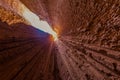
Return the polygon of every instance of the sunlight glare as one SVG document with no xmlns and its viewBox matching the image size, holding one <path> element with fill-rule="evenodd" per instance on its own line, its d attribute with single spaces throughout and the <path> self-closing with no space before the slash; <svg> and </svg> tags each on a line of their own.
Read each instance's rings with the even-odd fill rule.
<svg viewBox="0 0 120 80">
<path fill-rule="evenodd" d="M 25 5 L 21 3 L 21 5 L 19 7 L 20 11 L 21 9 L 20 13 L 22 17 L 24 17 L 25 20 L 29 22 L 32 26 L 38 29 L 50 34 L 53 36 L 54 40 L 57 40 L 57 34 L 46 21 L 40 20 L 40 18 L 35 14 L 28 9 Z"/>
</svg>

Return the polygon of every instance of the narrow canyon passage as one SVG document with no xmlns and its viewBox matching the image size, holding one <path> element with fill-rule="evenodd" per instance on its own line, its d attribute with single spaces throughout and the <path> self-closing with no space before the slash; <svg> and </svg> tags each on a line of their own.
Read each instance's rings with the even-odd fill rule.
<svg viewBox="0 0 120 80">
<path fill-rule="evenodd" d="M 7 33 L 2 34 L 3 33 L 1 33 L 4 37 L 0 39 L 0 79 L 3 80 L 31 80 L 29 79 L 36 80 L 53 80 L 54 78 L 53 74 L 54 70 L 54 54 L 52 54 L 52 53 L 54 46 L 53 41 L 52 43 L 49 39 L 49 35 L 43 32 L 40 32 L 40 31 L 33 28 L 29 28 L 28 26 L 24 25 L 18 25 L 17 24 L 18 28 L 16 32 L 12 29 L 9 29 L 7 24 L 5 23 L 0 23 L 1 27 L 0 28 L 0 32 L 3 32 L 7 30 Z M 39 34 L 41 36 L 34 36 L 35 34 Z M 20 36 L 18 37 L 12 36 L 15 35 Z M 25 28 L 25 26 L 26 27 L 26 31 Z M 23 31 L 24 28 L 24 33 Z M 22 33 L 23 35 L 20 34 Z M 31 33 L 30 31 L 31 29 Z M 13 35 L 11 35 L 12 33 Z"/>
<path fill-rule="evenodd" d="M 29 0 L 0 0 L 0 80 L 120 80 L 120 0 Z M 53 40 L 52 35 L 43 31 L 42 31 L 35 27 L 39 26 L 33 26 L 28 23 L 23 16 L 22 16 L 17 12 L 20 10 L 18 6 L 19 5 L 19 1 L 23 4 L 40 18 L 40 21 L 47 21 L 53 30 L 58 33 L 58 40 Z M 33 20 L 34 22 L 38 22 Z M 30 15 L 27 16 L 30 17 Z"/>
</svg>

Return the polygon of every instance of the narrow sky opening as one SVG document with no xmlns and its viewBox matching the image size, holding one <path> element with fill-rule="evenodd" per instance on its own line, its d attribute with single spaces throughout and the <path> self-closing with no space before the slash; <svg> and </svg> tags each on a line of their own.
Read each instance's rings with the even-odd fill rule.
<svg viewBox="0 0 120 80">
<path fill-rule="evenodd" d="M 40 18 L 34 13 L 28 9 L 25 5 L 20 2 L 19 8 L 20 12 L 19 10 L 20 13 L 19 13 L 26 21 L 30 23 L 30 25 L 31 25 L 36 28 L 47 33 L 51 34 L 56 42 L 57 38 L 57 34 L 46 21 L 40 20 Z"/>
</svg>

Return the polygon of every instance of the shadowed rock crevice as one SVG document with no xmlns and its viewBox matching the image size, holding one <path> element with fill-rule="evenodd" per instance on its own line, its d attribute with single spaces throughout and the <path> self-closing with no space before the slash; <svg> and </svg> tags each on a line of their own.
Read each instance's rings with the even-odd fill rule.
<svg viewBox="0 0 120 80">
<path fill-rule="evenodd" d="M 30 0 L 32 1 L 26 0 L 19 0 L 24 4 L 33 12 L 38 15 L 40 19 L 47 21 L 51 26 L 53 28 L 57 28 L 59 31 L 59 38 L 57 41 L 53 41 L 50 39 L 50 35 L 34 28 L 33 26 L 27 25 L 23 18 L 18 15 L 17 13 L 12 10 L 8 4 L 7 0 L 0 0 L 0 15 L 0 29 L 0 80 L 119 80 L 120 78 L 120 0 L 51 0 Z M 9 0 L 12 5 L 15 0 Z"/>
</svg>

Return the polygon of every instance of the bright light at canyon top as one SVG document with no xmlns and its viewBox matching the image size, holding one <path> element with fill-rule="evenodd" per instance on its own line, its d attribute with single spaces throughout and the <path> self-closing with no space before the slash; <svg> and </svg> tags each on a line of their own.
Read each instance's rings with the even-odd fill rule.
<svg viewBox="0 0 120 80">
<path fill-rule="evenodd" d="M 40 18 L 26 7 L 25 5 L 21 3 L 21 5 L 19 5 L 19 9 L 21 10 L 20 13 L 21 16 L 25 18 L 24 19 L 28 22 L 34 27 L 40 30 L 50 34 L 53 36 L 55 42 L 58 38 L 57 34 L 46 21 L 40 20 Z"/>
<path fill-rule="evenodd" d="M 57 33 L 53 33 L 52 35 L 54 39 L 54 41 L 58 40 L 58 38 Z"/>
</svg>

